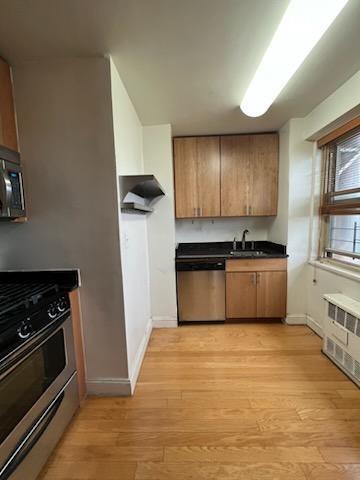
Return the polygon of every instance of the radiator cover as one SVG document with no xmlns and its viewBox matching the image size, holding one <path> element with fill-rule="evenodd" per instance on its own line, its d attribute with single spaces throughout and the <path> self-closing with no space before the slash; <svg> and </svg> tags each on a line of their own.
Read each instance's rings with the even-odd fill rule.
<svg viewBox="0 0 360 480">
<path fill-rule="evenodd" d="M 324 324 L 323 352 L 342 370 L 360 387 L 360 302 L 341 294 L 326 294 L 324 297 L 326 301 L 326 306 Z"/>
</svg>

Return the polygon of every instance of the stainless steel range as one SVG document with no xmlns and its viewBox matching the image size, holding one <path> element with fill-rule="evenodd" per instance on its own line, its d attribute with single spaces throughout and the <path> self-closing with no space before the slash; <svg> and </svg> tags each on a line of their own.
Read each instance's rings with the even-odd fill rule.
<svg viewBox="0 0 360 480">
<path fill-rule="evenodd" d="M 0 284 L 0 480 L 31 480 L 35 479 L 79 405 L 72 328 L 68 294 L 54 284 Z"/>
</svg>

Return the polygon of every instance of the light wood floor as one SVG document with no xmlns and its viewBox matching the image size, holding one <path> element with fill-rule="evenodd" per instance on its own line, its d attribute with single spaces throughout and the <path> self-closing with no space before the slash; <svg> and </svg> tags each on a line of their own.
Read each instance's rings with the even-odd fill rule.
<svg viewBox="0 0 360 480">
<path fill-rule="evenodd" d="M 134 398 L 90 398 L 74 420 L 43 472 L 40 480 L 268 480 L 339 480 L 360 479 L 360 390 L 320 353 L 321 340 L 306 327 L 275 324 L 189 326 L 173 329 L 155 330 L 152 335 Z"/>
</svg>

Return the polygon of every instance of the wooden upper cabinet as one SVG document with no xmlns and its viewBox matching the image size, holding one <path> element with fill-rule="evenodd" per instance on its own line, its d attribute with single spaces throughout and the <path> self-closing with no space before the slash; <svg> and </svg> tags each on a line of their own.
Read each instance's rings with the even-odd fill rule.
<svg viewBox="0 0 360 480">
<path fill-rule="evenodd" d="M 277 215 L 278 168 L 278 134 L 254 134 L 252 135 L 234 135 L 221 137 L 221 216 L 264 216 Z"/>
<path fill-rule="evenodd" d="M 222 136 L 220 140 L 221 150 L 221 216 L 245 216 L 249 214 L 249 168 L 250 146 L 250 137 L 247 135 L 232 135 L 230 136 Z"/>
<path fill-rule="evenodd" d="M 4 60 L 0 58 L 0 145 L 3 145 L 13 150 L 18 150 L 17 130 L 16 125 L 13 92 L 12 80 L 10 68 L 8 64 Z"/>
<path fill-rule="evenodd" d="M 215 136 L 207 137 L 186 137 L 174 139 L 174 163 L 176 218 L 213 217 L 220 216 L 220 156 L 219 137 Z"/>
<path fill-rule="evenodd" d="M 278 134 L 274 133 L 264 134 L 193 137 L 174 138 L 174 159 L 176 218 L 212 217 L 271 216 L 277 214 L 278 180 Z"/>
<path fill-rule="evenodd" d="M 277 214 L 278 186 L 278 134 L 257 134 L 250 136 L 250 172 L 249 187 L 250 191 L 249 200 L 249 214 L 256 216 L 269 216 Z"/>
<path fill-rule="evenodd" d="M 174 165 L 176 217 L 181 218 L 194 217 L 198 202 L 197 181 L 196 175 L 197 165 L 197 143 L 195 137 L 191 138 L 174 138 Z"/>
</svg>

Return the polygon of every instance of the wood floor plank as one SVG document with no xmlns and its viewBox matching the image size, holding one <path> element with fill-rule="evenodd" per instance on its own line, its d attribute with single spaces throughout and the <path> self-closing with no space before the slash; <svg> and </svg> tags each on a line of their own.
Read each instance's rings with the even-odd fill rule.
<svg viewBox="0 0 360 480">
<path fill-rule="evenodd" d="M 135 474 L 137 466 L 137 463 L 119 462 L 110 462 L 97 459 L 98 460 L 82 461 L 63 461 L 51 464 L 44 470 L 42 475 L 39 478 L 39 480 L 120 480 L 135 480 Z"/>
<path fill-rule="evenodd" d="M 335 398 L 331 400 L 331 402 L 336 408 L 343 409 L 360 409 L 360 391 L 359 394 L 359 398 L 338 398 L 340 399 Z"/>
<path fill-rule="evenodd" d="M 322 420 L 314 421 L 315 420 L 286 421 L 278 421 L 274 422 L 258 421 L 261 432 L 262 431 L 298 432 L 306 432 L 310 433 L 321 432 L 330 432 L 335 431 L 338 433 L 360 432 L 360 422 L 358 421 L 353 422 L 346 420 L 335 420 L 331 419 L 326 421 Z"/>
<path fill-rule="evenodd" d="M 338 391 L 339 396 L 343 398 L 351 398 L 360 399 L 360 389 L 356 388 L 350 390 L 348 389 L 344 390 L 341 388 L 339 388 Z"/>
<path fill-rule="evenodd" d="M 139 463 L 136 475 L 136 480 L 290 480 L 307 480 L 299 465 L 286 463 L 274 463 L 270 464 L 258 463 L 245 464 L 209 463 L 174 464 L 166 463 Z"/>
<path fill-rule="evenodd" d="M 98 459 L 102 461 L 106 460 L 110 462 L 115 461 L 131 462 L 142 461 L 162 461 L 164 456 L 164 450 L 162 447 L 132 446 L 106 445 L 102 444 L 92 445 L 87 444 L 83 445 L 76 445 L 68 443 L 64 443 L 60 449 L 57 449 L 53 457 L 53 462 L 55 463 L 61 461 L 85 461 Z"/>
<path fill-rule="evenodd" d="M 360 417 L 360 409 L 351 409 L 321 408 L 317 409 L 309 408 L 304 409 L 297 409 L 299 415 L 302 420 L 313 420 L 318 421 L 322 420 L 325 421 L 330 419 L 343 420 L 348 420 L 359 421 Z"/>
<path fill-rule="evenodd" d="M 86 410 L 94 408 L 95 409 L 110 409 L 114 410 L 115 409 L 119 411 L 122 409 L 152 408 L 167 408 L 167 398 L 149 398 L 127 397 L 88 397 L 85 406 Z M 182 397 L 181 396 L 181 392 L 179 392 L 178 398 Z"/>
<path fill-rule="evenodd" d="M 360 477 L 360 464 L 340 464 L 325 463 L 321 464 L 306 464 L 301 466 L 308 480 L 358 480 Z"/>
<path fill-rule="evenodd" d="M 172 463 L 195 462 L 212 462 L 235 463 L 263 462 L 268 463 L 282 462 L 303 463 L 308 463 L 325 462 L 320 453 L 318 448 L 314 447 L 165 447 L 165 463 Z"/>
<path fill-rule="evenodd" d="M 271 398 L 252 398 L 249 400 L 251 408 L 262 409 L 270 409 L 272 408 L 277 409 L 281 408 L 300 409 L 310 408 L 313 409 L 329 409 L 334 408 L 334 403 L 332 403 L 332 400 L 321 398 L 304 398 L 284 397 L 279 396 Z"/>
<path fill-rule="evenodd" d="M 360 448 L 340 447 L 321 447 L 320 451 L 326 462 L 333 463 L 339 463 L 352 464 L 350 463 L 360 464 Z"/>
</svg>

